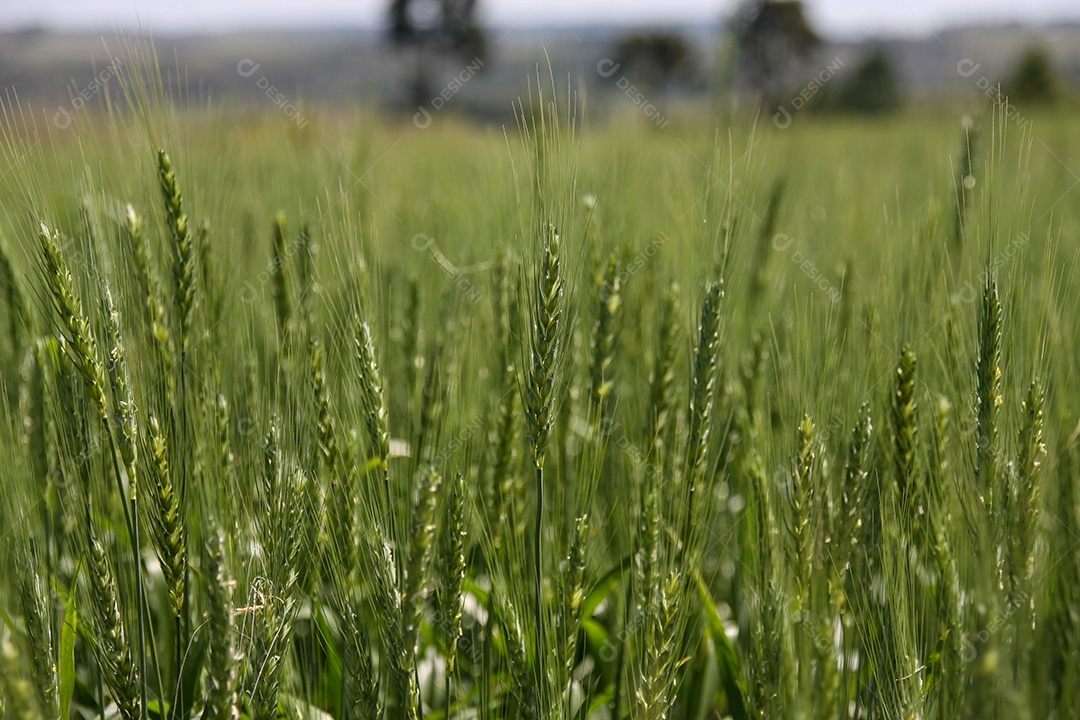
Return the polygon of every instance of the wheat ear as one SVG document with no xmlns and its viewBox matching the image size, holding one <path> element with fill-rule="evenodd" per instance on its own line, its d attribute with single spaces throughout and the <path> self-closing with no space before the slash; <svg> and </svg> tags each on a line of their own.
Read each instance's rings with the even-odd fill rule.
<svg viewBox="0 0 1080 720">
<path fill-rule="evenodd" d="M 701 477 L 704 473 L 707 452 L 710 442 L 715 391 L 719 370 L 720 332 L 720 306 L 723 295 L 723 281 L 713 281 L 708 284 L 700 315 L 698 344 L 695 350 L 689 412 L 689 431 L 685 470 L 688 483 L 680 539 L 686 552 L 692 544 L 693 524 L 697 511 L 696 502 Z"/>
<path fill-rule="evenodd" d="M 114 701 L 124 720 L 135 720 L 140 717 L 142 684 L 128 640 L 120 607 L 117 587 L 105 549 L 94 533 L 89 509 L 87 509 L 87 529 L 88 573 L 91 595 L 91 610 L 95 629 L 93 646 L 106 684 Z"/>
<path fill-rule="evenodd" d="M 240 716 L 238 689 L 238 670 L 241 657 L 235 646 L 233 622 L 233 583 L 226 561 L 221 533 L 216 527 L 208 536 L 205 575 L 207 594 L 207 621 L 210 640 L 205 665 L 204 688 L 205 705 L 201 716 L 202 720 L 239 720 Z"/>
<path fill-rule="evenodd" d="M 1000 350 L 1002 337 L 1002 313 L 996 283 L 989 278 L 983 290 L 980 323 L 979 352 L 977 366 L 977 404 L 976 451 L 978 492 L 983 500 L 987 515 L 993 521 L 998 511 L 999 495 L 997 472 L 997 452 L 996 445 L 999 408 L 1002 403 L 1001 390 Z"/>
<path fill-rule="evenodd" d="M 591 381 L 590 400 L 595 408 L 602 409 L 614 386 L 612 371 L 616 333 L 616 324 L 622 300 L 621 291 L 620 263 L 617 254 L 611 254 L 604 273 L 599 279 L 597 290 L 597 316 L 593 330 L 592 361 L 590 368 Z"/>
<path fill-rule="evenodd" d="M 535 478 L 536 508 L 533 539 L 534 601 L 534 657 L 537 687 L 539 692 L 546 677 L 544 659 L 544 624 L 542 579 L 543 575 L 544 463 L 553 418 L 556 378 L 562 348 L 561 327 L 563 312 L 563 281 L 561 273 L 560 240 L 554 227 L 549 227 L 543 246 L 541 262 L 533 281 L 535 288 L 531 321 L 531 361 L 524 395 Z M 543 707 L 538 711 L 543 715 Z"/>
<path fill-rule="evenodd" d="M 408 674 L 408 691 L 405 701 L 406 717 L 412 720 L 418 716 L 420 700 L 415 674 L 416 660 L 418 649 L 420 623 L 426 592 L 426 578 L 431 559 L 436 526 L 434 516 L 441 477 L 433 468 L 421 473 L 417 499 L 413 512 L 407 563 L 400 589 L 402 612 L 401 618 L 402 634 L 405 644 L 405 664 L 403 671 Z"/>
<path fill-rule="evenodd" d="M 31 559 L 27 557 L 20 560 L 18 590 L 31 658 L 30 668 L 37 694 L 38 704 L 43 713 L 51 718 L 59 714 L 57 665 L 54 656 L 55 645 L 49 605 L 51 596 L 42 578 L 31 566 Z"/>
<path fill-rule="evenodd" d="M 195 252 L 193 239 L 188 224 L 188 219 L 183 210 L 181 193 L 171 161 L 165 150 L 158 150 L 158 179 L 164 202 L 166 221 L 166 229 L 170 236 L 172 249 L 172 267 L 174 290 L 174 305 L 178 324 L 181 356 L 186 355 L 190 348 L 192 317 L 195 299 Z"/>
<path fill-rule="evenodd" d="M 150 447 L 152 474 L 150 513 L 155 545 L 158 557 L 161 562 L 169 594 L 172 616 L 180 618 L 184 600 L 187 558 L 186 553 L 186 533 L 177 495 L 171 478 L 165 437 L 156 417 L 151 417 L 149 422 L 150 428 Z"/>
<path fill-rule="evenodd" d="M 108 415 L 105 391 L 106 384 L 104 368 L 97 350 L 97 345 L 91 328 L 75 290 L 74 281 L 60 250 L 60 236 L 42 223 L 39 234 L 45 279 L 55 309 L 59 316 L 65 332 L 64 337 L 72 349 L 72 359 L 89 390 L 95 406 L 102 421 L 107 423 Z"/>
<path fill-rule="evenodd" d="M 448 485 L 443 525 L 439 542 L 438 607 L 446 664 L 446 693 L 447 715 L 452 704 L 452 679 L 456 666 L 458 642 L 462 634 L 462 619 L 464 598 L 462 587 L 466 572 L 465 541 L 466 537 L 465 520 L 465 492 L 463 476 L 459 471 Z"/>
</svg>

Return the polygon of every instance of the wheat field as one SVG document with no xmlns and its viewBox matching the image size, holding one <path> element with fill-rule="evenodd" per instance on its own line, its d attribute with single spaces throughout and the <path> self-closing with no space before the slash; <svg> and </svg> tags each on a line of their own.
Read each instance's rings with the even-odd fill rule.
<svg viewBox="0 0 1080 720">
<path fill-rule="evenodd" d="M 308 112 L 304 128 L 277 113 L 194 106 L 164 80 L 153 58 L 130 47 L 112 93 L 60 131 L 11 98 L 4 105 L 0 215 L 1 561 L 0 718 L 451 718 L 687 718 L 1080 718 L 1080 355 L 1076 117 L 1047 111 L 1020 128 L 998 108 L 978 106 L 871 121 L 800 117 L 782 131 L 745 114 L 675 117 L 663 129 L 634 114 L 594 125 L 577 98 L 535 81 L 516 112 L 517 126 L 481 128 L 442 114 L 424 129 L 364 111 Z"/>
</svg>

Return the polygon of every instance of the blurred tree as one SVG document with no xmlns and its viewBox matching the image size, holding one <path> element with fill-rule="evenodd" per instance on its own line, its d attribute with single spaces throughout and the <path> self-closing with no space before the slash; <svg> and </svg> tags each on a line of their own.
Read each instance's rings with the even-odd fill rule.
<svg viewBox="0 0 1080 720">
<path fill-rule="evenodd" d="M 618 41 L 614 49 L 614 60 L 622 66 L 624 72 L 633 77 L 634 81 L 650 88 L 662 91 L 677 85 L 694 85 L 700 78 L 698 62 L 693 46 L 680 34 L 669 32 L 631 33 Z"/>
<path fill-rule="evenodd" d="M 802 0 L 746 0 L 737 12 L 735 17 L 736 51 L 736 71 L 742 83 L 762 98 L 767 107 L 783 102 L 803 73 L 803 64 L 822 42 L 806 19 Z"/>
<path fill-rule="evenodd" d="M 488 50 L 486 37 L 476 18 L 476 0 L 390 0 L 390 38 L 396 46 L 411 49 L 414 53 L 414 65 L 410 91 L 413 105 L 421 106 L 432 98 L 431 76 L 435 56 L 448 54 L 466 61 L 479 60 L 482 64 L 486 59 Z"/>
<path fill-rule="evenodd" d="M 1010 100 L 1027 104 L 1051 104 L 1058 99 L 1060 88 L 1059 80 L 1052 59 L 1042 47 L 1030 47 L 1025 52 L 1004 84 L 1003 92 Z"/>
<path fill-rule="evenodd" d="M 901 105 L 902 95 L 900 83 L 887 53 L 879 47 L 859 64 L 850 75 L 841 80 L 832 104 L 834 109 L 841 111 L 872 114 L 893 111 Z"/>
</svg>

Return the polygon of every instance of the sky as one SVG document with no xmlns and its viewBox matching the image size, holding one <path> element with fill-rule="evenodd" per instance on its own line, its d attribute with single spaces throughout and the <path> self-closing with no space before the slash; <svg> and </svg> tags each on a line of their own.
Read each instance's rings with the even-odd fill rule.
<svg viewBox="0 0 1080 720">
<path fill-rule="evenodd" d="M 378 27 L 385 21 L 386 0 L 147 0 L 0 0 L 0 28 L 7 29 L 36 25 L 65 30 L 124 30 L 150 27 L 156 32 L 226 32 L 246 29 L 332 27 Z M 971 23 L 997 23 L 1014 21 L 1041 23 L 1069 20 L 1080 22 L 1080 0 L 825 0 L 805 0 L 811 20 L 820 31 L 833 36 L 869 35 L 924 35 L 952 25 Z M 477 0 L 484 22 L 504 26 L 548 25 L 611 22 L 622 24 L 709 23 L 731 12 L 738 0 L 506 0 Z"/>
</svg>

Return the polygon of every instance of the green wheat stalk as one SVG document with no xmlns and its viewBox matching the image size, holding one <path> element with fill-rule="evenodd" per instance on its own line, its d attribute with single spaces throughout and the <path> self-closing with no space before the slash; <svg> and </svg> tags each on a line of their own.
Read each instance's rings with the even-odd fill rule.
<svg viewBox="0 0 1080 720">
<path fill-rule="evenodd" d="M 993 521 L 998 511 L 997 437 L 999 408 L 1002 403 L 1000 359 L 1002 336 L 1002 312 L 996 284 L 992 279 L 987 279 L 983 290 L 980 320 L 979 349 L 977 365 L 976 424 L 977 482 L 978 492 L 989 518 Z"/>
<path fill-rule="evenodd" d="M 465 489 L 463 476 L 459 471 L 452 482 L 448 483 L 448 493 L 438 551 L 439 565 L 437 596 L 440 622 L 446 664 L 445 692 L 448 717 L 452 703 L 452 680 L 456 666 L 458 642 L 462 634 L 462 618 L 464 598 L 462 587 L 467 571 L 465 552 L 466 529 L 465 524 Z"/>
<path fill-rule="evenodd" d="M 723 296 L 723 280 L 708 282 L 702 306 L 698 328 L 698 343 L 695 349 L 689 411 L 689 424 L 686 457 L 687 490 L 680 538 L 686 551 L 692 543 L 693 523 L 696 517 L 700 481 L 705 471 L 706 459 L 711 437 L 716 386 L 719 374 L 720 332 L 720 307 Z"/>
<path fill-rule="evenodd" d="M 543 571 L 544 462 L 553 420 L 556 379 L 563 344 L 561 324 L 564 312 L 563 281 L 561 272 L 560 239 L 554 227 L 549 227 L 543 244 L 541 261 L 533 281 L 535 291 L 530 320 L 530 341 L 531 355 L 524 396 L 535 481 L 536 513 L 534 523 L 533 551 L 534 589 L 534 658 L 538 690 L 545 680 L 544 620 L 542 583 Z"/>
<path fill-rule="evenodd" d="M 235 645 L 233 618 L 234 609 L 232 597 L 234 583 L 228 569 L 224 552 L 224 542 L 220 530 L 215 528 L 207 537 L 207 548 L 205 574 L 207 600 L 206 623 L 210 639 L 204 669 L 204 708 L 200 720 L 237 720 L 241 717 L 238 691 L 239 681 L 239 668 L 242 657 Z"/>
<path fill-rule="evenodd" d="M 172 270 L 174 289 L 174 298 L 181 356 L 186 356 L 190 349 L 192 317 L 195 299 L 195 261 L 194 240 L 188 226 L 188 217 L 183 213 L 181 193 L 169 156 L 164 149 L 158 151 L 158 179 L 164 202 L 166 221 L 166 229 L 171 239 L 172 255 Z"/>
</svg>

